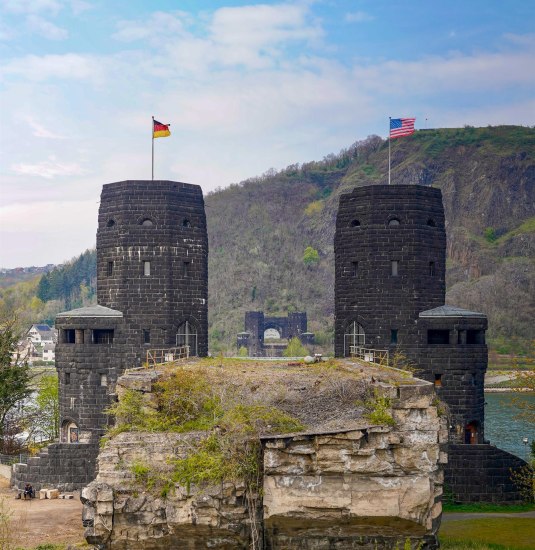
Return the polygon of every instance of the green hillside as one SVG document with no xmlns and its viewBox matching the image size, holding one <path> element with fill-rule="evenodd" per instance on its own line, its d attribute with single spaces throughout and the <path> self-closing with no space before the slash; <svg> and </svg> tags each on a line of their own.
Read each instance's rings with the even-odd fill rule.
<svg viewBox="0 0 535 550">
<path fill-rule="evenodd" d="M 243 330 L 243 317 L 246 310 L 263 310 L 268 314 L 285 314 L 288 310 L 308 311 L 309 329 L 319 334 L 321 342 L 329 341 L 333 326 L 334 275 L 333 242 L 335 217 L 340 195 L 356 186 L 387 183 L 388 143 L 377 136 L 372 136 L 335 155 L 330 155 L 322 161 L 290 166 L 283 171 L 248 180 L 211 194 L 206 198 L 210 247 L 210 332 L 212 349 L 232 347 L 238 330 Z M 448 243 L 448 303 L 485 312 L 490 320 L 489 338 L 505 352 L 510 344 L 518 351 L 525 350 L 534 337 L 535 297 L 535 129 L 506 126 L 500 127 L 424 130 L 392 142 L 392 183 L 431 185 L 441 188 L 446 212 Z M 319 252 L 319 262 L 306 265 L 302 256 L 309 245 Z"/>
<path fill-rule="evenodd" d="M 320 343 L 328 346 L 331 341 L 334 321 L 334 267 L 333 244 L 335 216 L 340 195 L 357 186 L 387 183 L 388 143 L 377 136 L 372 136 L 335 155 L 331 154 L 321 161 L 289 166 L 278 173 L 272 172 L 209 194 L 206 198 L 210 253 L 209 258 L 209 303 L 210 349 L 233 351 L 237 332 L 243 330 L 244 313 L 249 310 L 263 310 L 270 315 L 286 315 L 288 311 L 303 310 L 308 312 L 309 330 L 315 332 Z M 432 185 L 441 188 L 446 212 L 448 303 L 486 313 L 489 317 L 489 336 L 494 347 L 503 352 L 526 352 L 535 337 L 535 129 L 502 125 L 498 127 L 425 130 L 392 142 L 392 183 Z M 0 307 L 33 309 L 22 317 L 42 322 L 61 309 L 89 303 L 95 300 L 95 254 L 93 250 L 43 277 L 38 286 L 29 283 L 0 290 Z"/>
</svg>

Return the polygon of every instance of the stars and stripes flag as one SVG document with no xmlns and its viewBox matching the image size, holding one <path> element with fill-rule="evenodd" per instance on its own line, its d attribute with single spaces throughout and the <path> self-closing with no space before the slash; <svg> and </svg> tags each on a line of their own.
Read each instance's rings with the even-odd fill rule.
<svg viewBox="0 0 535 550">
<path fill-rule="evenodd" d="M 153 119 L 153 138 L 167 137 L 171 135 L 170 129 L 169 128 L 170 124 L 163 124 Z"/>
<path fill-rule="evenodd" d="M 390 138 L 396 138 L 405 136 L 413 134 L 415 130 L 414 126 L 416 118 L 390 118 Z"/>
</svg>

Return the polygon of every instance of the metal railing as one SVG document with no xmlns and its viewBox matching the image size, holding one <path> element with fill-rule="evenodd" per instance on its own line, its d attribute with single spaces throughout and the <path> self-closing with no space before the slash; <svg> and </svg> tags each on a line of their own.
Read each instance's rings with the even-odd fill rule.
<svg viewBox="0 0 535 550">
<path fill-rule="evenodd" d="M 29 455 L 25 453 L 14 455 L 8 455 L 0 454 L 0 464 L 7 465 L 11 465 L 17 463 L 27 463 Z"/>
<path fill-rule="evenodd" d="M 367 348 L 359 346 L 349 346 L 349 355 L 352 357 L 357 358 L 365 362 L 369 362 L 383 366 L 389 366 L 389 350 L 380 350 L 371 348 Z"/>
<path fill-rule="evenodd" d="M 179 347 L 175 347 L 166 349 L 155 349 L 147 350 L 146 355 L 146 368 L 154 368 L 158 365 L 162 365 L 166 363 L 175 362 L 180 360 L 189 358 L 190 350 L 189 346 L 183 346 Z"/>
</svg>

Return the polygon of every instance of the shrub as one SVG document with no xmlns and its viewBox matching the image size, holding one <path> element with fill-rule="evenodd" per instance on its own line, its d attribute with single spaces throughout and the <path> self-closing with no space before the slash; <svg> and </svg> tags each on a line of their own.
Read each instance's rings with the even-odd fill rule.
<svg viewBox="0 0 535 550">
<path fill-rule="evenodd" d="M 318 250 L 317 250 L 310 246 L 307 246 L 304 252 L 303 257 L 303 263 L 307 266 L 311 266 L 316 264 L 319 263 L 320 258 L 319 255 Z"/>
<path fill-rule="evenodd" d="M 308 353 L 307 349 L 303 346 L 299 338 L 295 337 L 291 338 L 286 349 L 284 350 L 283 355 L 286 357 L 305 357 Z"/>
<path fill-rule="evenodd" d="M 390 426 L 395 426 L 395 421 L 391 413 L 391 398 L 381 395 L 379 391 L 375 389 L 372 398 L 365 402 L 364 405 L 366 410 L 365 417 L 374 424 Z"/>
</svg>

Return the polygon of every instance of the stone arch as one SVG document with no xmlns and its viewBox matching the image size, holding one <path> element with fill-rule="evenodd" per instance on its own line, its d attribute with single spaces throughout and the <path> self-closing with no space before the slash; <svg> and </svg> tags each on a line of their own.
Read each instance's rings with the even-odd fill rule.
<svg viewBox="0 0 535 550">
<path fill-rule="evenodd" d="M 284 334 L 284 332 L 283 328 L 280 324 L 273 322 L 268 321 L 264 324 L 263 329 L 263 337 L 266 338 L 275 338 L 282 339 Z M 278 334 L 278 338 L 277 336 L 268 336 L 265 334 L 269 331 L 274 331 Z"/>
</svg>

